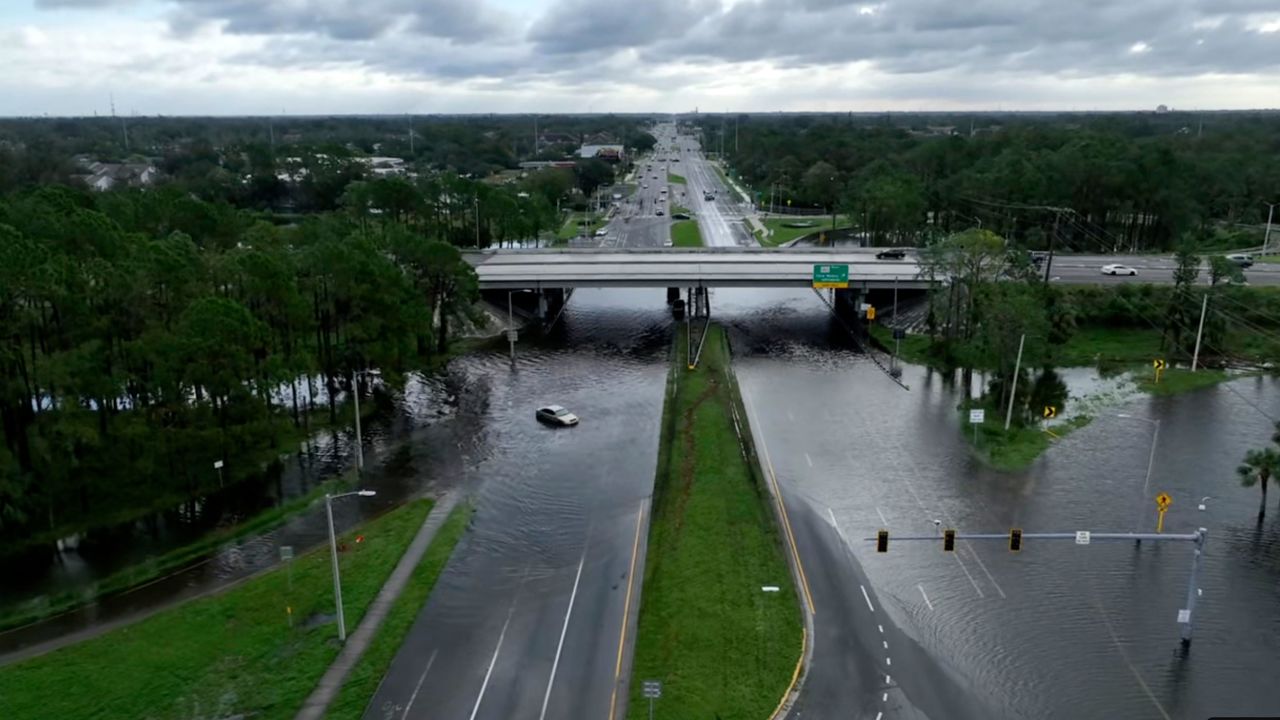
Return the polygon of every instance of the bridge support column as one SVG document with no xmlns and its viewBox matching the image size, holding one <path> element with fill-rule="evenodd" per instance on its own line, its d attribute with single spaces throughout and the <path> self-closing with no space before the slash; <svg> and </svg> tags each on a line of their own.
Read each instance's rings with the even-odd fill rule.
<svg viewBox="0 0 1280 720">
<path fill-rule="evenodd" d="M 556 316 L 564 305 L 566 300 L 566 293 L 564 289 L 560 288 L 541 289 L 538 293 L 538 317 L 544 324 Z"/>
<path fill-rule="evenodd" d="M 863 301 L 862 292 L 858 289 L 853 288 L 849 289 L 835 289 L 833 303 L 837 317 L 849 323 L 856 323 L 861 327 L 862 320 L 860 308 Z"/>
<path fill-rule="evenodd" d="M 667 304 L 670 305 L 676 300 L 680 298 L 680 288 L 676 287 L 668 287 L 666 299 Z"/>
</svg>

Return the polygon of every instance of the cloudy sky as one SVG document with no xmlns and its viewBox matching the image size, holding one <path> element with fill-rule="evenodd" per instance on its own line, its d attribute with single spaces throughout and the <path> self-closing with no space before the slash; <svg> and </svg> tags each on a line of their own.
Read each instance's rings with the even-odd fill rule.
<svg viewBox="0 0 1280 720">
<path fill-rule="evenodd" d="M 108 112 L 112 95 L 120 113 L 202 114 L 684 111 L 688 110 L 1147 109 L 1161 103 L 1185 109 L 1280 107 L 1280 0 L 805 0 L 0 0 L 0 115 L 79 115 Z"/>
</svg>

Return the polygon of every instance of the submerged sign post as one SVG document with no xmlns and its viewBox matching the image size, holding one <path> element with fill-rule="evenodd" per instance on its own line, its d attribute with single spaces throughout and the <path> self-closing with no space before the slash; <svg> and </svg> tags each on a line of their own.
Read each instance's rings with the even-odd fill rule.
<svg viewBox="0 0 1280 720">
<path fill-rule="evenodd" d="M 974 445 L 977 445 L 977 427 L 985 422 L 985 409 L 969 409 L 969 422 L 973 430 Z"/>
<path fill-rule="evenodd" d="M 838 289 L 847 289 L 849 285 L 849 266 L 844 264 L 813 265 L 812 284 L 815 289 L 833 288 Z"/>
</svg>

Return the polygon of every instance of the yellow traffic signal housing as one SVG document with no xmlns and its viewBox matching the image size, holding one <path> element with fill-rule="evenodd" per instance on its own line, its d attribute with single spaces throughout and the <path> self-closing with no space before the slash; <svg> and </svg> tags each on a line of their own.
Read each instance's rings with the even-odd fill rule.
<svg viewBox="0 0 1280 720">
<path fill-rule="evenodd" d="M 956 531 L 952 529 L 945 530 L 943 535 L 944 539 L 944 551 L 949 552 L 954 552 L 955 548 Z"/>
<path fill-rule="evenodd" d="M 879 530 L 877 536 L 877 552 L 883 553 L 887 552 L 889 536 L 889 532 L 886 530 Z"/>
<path fill-rule="evenodd" d="M 1009 549 L 1013 552 L 1020 552 L 1022 541 L 1022 529 L 1010 529 L 1009 542 Z"/>
</svg>

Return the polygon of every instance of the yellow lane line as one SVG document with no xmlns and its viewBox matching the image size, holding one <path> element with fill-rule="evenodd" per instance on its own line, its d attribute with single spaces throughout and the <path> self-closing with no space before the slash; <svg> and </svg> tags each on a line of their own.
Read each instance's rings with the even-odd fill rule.
<svg viewBox="0 0 1280 720">
<path fill-rule="evenodd" d="M 629 610 L 634 584 L 635 571 L 644 507 L 642 502 L 637 517 L 637 522 L 628 578 L 628 585 L 624 605 L 615 669 L 615 678 L 611 700 L 609 718 L 614 720 L 617 706 L 617 692 L 620 676 L 628 624 Z"/>
<path fill-rule="evenodd" d="M 801 561 L 785 504 L 768 451 L 767 445 L 761 435 L 760 444 L 773 486 L 793 557 L 800 576 L 805 597 L 811 615 L 816 614 L 816 609 L 813 602 L 805 570 Z M 749 395 L 744 388 L 740 388 L 749 410 L 748 423 L 752 422 L 751 416 L 755 416 L 754 407 Z"/>
</svg>

